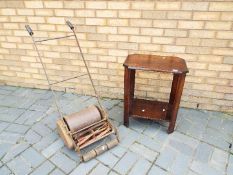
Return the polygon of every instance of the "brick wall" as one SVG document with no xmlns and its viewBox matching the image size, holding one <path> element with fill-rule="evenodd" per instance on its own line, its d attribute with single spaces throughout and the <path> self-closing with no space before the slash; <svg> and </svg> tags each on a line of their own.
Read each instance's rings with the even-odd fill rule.
<svg viewBox="0 0 233 175">
<path fill-rule="evenodd" d="M 164 55 L 174 55 L 184 58 L 187 62 L 190 72 L 187 77 L 181 105 L 185 107 L 197 108 L 233 112 L 233 31 L 233 1 L 227 1 L 164 1 L 75 1 L 19 1 L 0 1 L 0 80 L 1 84 L 29 87 L 48 88 L 42 68 L 37 57 L 30 38 L 25 30 L 24 25 L 29 22 L 37 38 L 42 38 L 63 36 L 69 34 L 69 29 L 64 24 L 64 19 L 69 19 L 76 25 L 78 37 L 95 82 L 99 91 L 102 96 L 123 98 L 123 68 L 122 64 L 128 54 L 137 53 L 144 53 Z M 51 41 L 38 45 L 48 70 L 49 77 L 53 82 L 74 76 L 85 70 L 73 38 L 63 40 Z M 170 93 L 171 75 L 140 72 L 137 75 L 137 96 L 167 100 Z M 91 90 L 87 76 L 54 86 L 55 89 L 90 94 Z"/>
</svg>

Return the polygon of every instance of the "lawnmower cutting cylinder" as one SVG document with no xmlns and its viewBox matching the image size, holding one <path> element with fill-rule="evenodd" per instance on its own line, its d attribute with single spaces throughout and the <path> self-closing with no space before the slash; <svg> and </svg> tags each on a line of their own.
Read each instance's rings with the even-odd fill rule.
<svg viewBox="0 0 233 175">
<path fill-rule="evenodd" d="M 113 125 L 107 120 L 106 113 L 100 109 L 96 106 L 92 105 L 84 109 L 79 112 L 66 116 L 62 118 L 57 121 L 57 126 L 59 134 L 63 139 L 66 146 L 71 149 L 73 148 L 77 151 L 90 145 L 112 134 L 117 134 L 117 132 Z M 82 160 L 87 161 L 108 150 L 115 146 L 119 143 L 118 136 L 116 138 L 110 141 L 105 144 L 94 149 L 82 155 Z"/>
</svg>

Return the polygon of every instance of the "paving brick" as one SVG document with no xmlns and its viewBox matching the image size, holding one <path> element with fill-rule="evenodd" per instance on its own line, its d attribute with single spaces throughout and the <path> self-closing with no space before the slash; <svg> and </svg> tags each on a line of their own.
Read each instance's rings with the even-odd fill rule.
<svg viewBox="0 0 233 175">
<path fill-rule="evenodd" d="M 67 103 L 68 104 L 61 106 L 63 105 L 60 105 L 61 111 L 65 114 L 69 114 L 77 112 L 89 106 L 97 103 L 96 99 L 94 98 L 89 97 L 91 96 L 83 96 L 82 98 L 78 98 L 72 101 L 72 100 Z"/>
<path fill-rule="evenodd" d="M 189 125 L 189 127 L 186 133 L 186 134 L 198 139 L 201 139 L 202 138 L 206 128 L 206 126 L 201 124 L 191 124 L 193 125 Z"/>
<path fill-rule="evenodd" d="M 133 145 L 128 148 L 135 153 L 139 154 L 140 155 L 148 160 L 152 162 L 155 160 L 158 155 L 158 153 L 151 150 L 146 147 L 145 146 L 138 143 L 134 143 Z"/>
<path fill-rule="evenodd" d="M 113 168 L 113 167 L 117 162 L 119 158 L 114 155 L 109 151 L 107 152 L 106 152 L 103 154 L 97 157 L 97 159 L 105 165 L 111 168 Z"/>
<path fill-rule="evenodd" d="M 188 145 L 184 143 L 180 142 L 176 140 L 171 139 L 170 141 L 169 139 L 169 146 L 183 154 L 188 155 L 186 156 L 191 156 L 194 150 L 193 148 Z"/>
<path fill-rule="evenodd" d="M 29 174 L 32 170 L 32 168 L 27 163 L 25 160 L 18 156 L 8 163 L 7 162 L 7 166 L 15 173 L 13 174 L 22 175 Z"/>
<path fill-rule="evenodd" d="M 119 173 L 122 174 L 127 174 L 135 162 L 136 162 L 138 158 L 139 157 L 134 154 L 130 152 L 127 152 L 122 158 L 116 165 L 113 169 Z"/>
<path fill-rule="evenodd" d="M 64 146 L 64 144 L 62 140 L 60 139 L 59 139 L 53 143 L 42 151 L 42 154 L 47 158 L 48 158 L 58 151 L 58 150 Z"/>
<path fill-rule="evenodd" d="M 40 121 L 45 125 L 49 127 L 49 128 L 53 130 L 56 129 L 57 125 L 56 127 L 56 122 L 57 120 L 60 116 L 58 112 L 54 112 L 56 113 L 49 114 L 42 119 L 44 120 Z"/>
<path fill-rule="evenodd" d="M 187 117 L 192 121 L 196 123 L 203 124 L 207 124 L 208 122 L 208 117 L 209 117 L 207 112 L 204 111 L 194 110 L 193 109 L 188 111 L 188 115 L 185 117 Z"/>
<path fill-rule="evenodd" d="M 41 112 L 28 110 L 25 112 L 19 117 L 15 120 L 16 123 L 21 124 L 31 125 L 37 122 L 42 118 L 44 117 L 44 114 Z"/>
<path fill-rule="evenodd" d="M 18 143 L 16 142 L 19 141 L 21 137 L 21 135 L 17 133 L 13 133 L 4 131 L 0 133 L 0 141 L 5 142 L 12 143 L 16 144 L 14 143 Z"/>
<path fill-rule="evenodd" d="M 227 175 L 233 175 L 233 166 L 231 165 L 232 166 L 228 166 L 227 171 Z"/>
<path fill-rule="evenodd" d="M 160 127 L 160 125 L 159 124 L 155 122 L 151 122 L 149 126 L 143 131 L 143 134 L 148 135 L 146 136 L 154 137 L 157 133 Z"/>
<path fill-rule="evenodd" d="M 211 128 L 207 128 L 205 133 L 204 134 L 202 139 L 203 141 L 213 145 L 226 151 L 229 149 L 229 141 L 231 141 L 229 136 L 225 135 L 225 134 L 220 132 L 217 130 Z"/>
<path fill-rule="evenodd" d="M 68 147 L 63 147 L 61 151 L 63 153 L 67 156 L 73 160 L 77 163 L 80 162 L 80 158 L 77 153 L 78 152 L 76 152 L 73 150 L 66 148 Z"/>
<path fill-rule="evenodd" d="M 157 133 L 154 137 L 154 139 L 162 143 L 163 143 L 167 140 L 168 136 L 167 131 L 167 127 L 160 127 L 159 131 Z"/>
<path fill-rule="evenodd" d="M 34 131 L 30 129 L 25 135 L 24 140 L 25 138 L 25 142 L 26 141 L 30 144 L 34 144 L 38 142 L 42 137 Z"/>
<path fill-rule="evenodd" d="M 74 161 L 63 154 L 59 152 L 59 153 L 56 154 L 52 157 L 49 159 L 57 166 L 67 174 L 76 167 L 76 163 Z"/>
<path fill-rule="evenodd" d="M 182 154 L 178 154 L 176 157 L 174 162 L 171 168 L 170 172 L 174 175 L 186 175 L 188 171 L 188 167 L 190 162 L 191 162 L 191 157 L 186 156 Z"/>
<path fill-rule="evenodd" d="M 38 123 L 32 127 L 32 129 L 42 136 L 45 136 L 49 134 L 50 132 L 51 134 L 51 129 L 50 129 L 43 124 L 42 123 Z"/>
<path fill-rule="evenodd" d="M 32 172 L 32 174 L 69 174 L 61 168 L 67 158 L 75 164 L 70 174 L 108 174 L 112 175 L 135 174 L 165 174 L 180 175 L 184 174 L 191 175 L 204 175 L 208 174 L 215 175 L 217 174 L 232 175 L 233 169 L 233 158 L 231 154 L 228 161 L 229 155 L 229 143 L 232 143 L 233 121 L 229 115 L 225 115 L 220 112 L 210 112 L 200 110 L 180 109 L 179 111 L 176 131 L 171 134 L 167 135 L 167 128 L 164 124 L 143 120 L 130 119 L 130 129 L 122 125 L 119 126 L 120 144 L 116 147 L 86 163 L 81 163 L 78 155 L 72 150 L 67 149 L 55 130 L 56 126 L 55 122 L 59 116 L 52 102 L 50 91 L 24 88 L 13 88 L 0 85 L 0 138 L 4 138 L 0 143 L 0 174 L 13 174 L 27 174 Z M 58 92 L 57 94 L 62 97 L 59 101 L 61 107 L 67 114 L 78 111 L 89 105 L 97 103 L 95 98 L 68 93 Z M 122 123 L 123 109 L 123 102 L 119 100 L 104 99 L 103 104 L 113 115 L 113 120 L 118 125 Z M 151 157 L 154 153 L 158 154 L 157 160 Z M 43 157 L 53 160 L 53 163 Z M 153 165 L 150 161 L 156 160 Z M 233 147 L 230 150 L 233 154 Z M 26 109 L 16 109 L 22 107 Z M 5 162 L 8 166 L 3 166 Z M 190 164 L 191 157 L 193 162 Z M 28 110 L 29 107 L 34 110 Z M 21 163 L 25 164 L 20 167 Z M 187 58 L 192 60 L 195 58 Z"/>
<path fill-rule="evenodd" d="M 1 166 L 3 167 L 0 167 L 0 174 L 3 175 L 10 175 L 11 173 L 11 171 L 9 170 L 10 169 L 5 166 Z"/>
<path fill-rule="evenodd" d="M 107 109 L 108 110 L 110 110 L 111 109 L 119 103 L 119 100 L 105 99 L 104 99 L 102 103 L 103 107 Z"/>
<path fill-rule="evenodd" d="M 5 100 L 0 101 L 0 105 L 9 107 L 22 108 L 27 109 L 38 99 L 34 98 L 27 98 L 29 97 L 19 98 L 18 96 L 8 95 L 10 96 L 6 96 L 8 97 L 4 99 Z"/>
<path fill-rule="evenodd" d="M 35 148 L 40 151 L 44 149 L 45 149 L 51 145 L 52 145 L 53 142 L 58 139 L 58 136 L 56 132 L 54 133 L 55 132 L 51 133 L 48 135 L 44 137 L 38 142 L 34 145 Z"/>
<path fill-rule="evenodd" d="M 112 171 L 110 171 L 109 175 L 118 175 L 116 172 Z"/>
<path fill-rule="evenodd" d="M 184 133 L 188 133 L 186 132 L 190 129 L 190 125 L 191 127 L 193 123 L 190 121 L 186 119 L 182 119 L 178 124 L 176 128 L 176 130 L 181 132 Z"/>
<path fill-rule="evenodd" d="M 34 149 L 30 147 L 31 148 L 29 148 L 22 153 L 21 156 L 27 160 L 27 163 L 28 161 L 33 168 L 34 168 L 41 164 L 45 159 L 43 156 Z"/>
<path fill-rule="evenodd" d="M 176 140 L 187 145 L 193 149 L 195 149 L 199 143 L 199 142 L 198 140 L 183 134 L 178 132 L 173 132 L 173 133 L 168 135 L 169 138 L 172 139 Z"/>
<path fill-rule="evenodd" d="M 227 175 L 233 175 L 233 156 L 232 154 L 229 156 L 229 160 L 227 170 Z"/>
<path fill-rule="evenodd" d="M 135 164 L 129 173 L 129 175 L 139 175 L 146 174 L 151 166 L 153 165 L 148 161 L 144 159 L 139 159 Z"/>
<path fill-rule="evenodd" d="M 0 94 L 0 99 L 2 100 L 6 98 L 6 95 L 2 94 Z"/>
<path fill-rule="evenodd" d="M 18 89 L 20 87 L 14 86 L 10 86 L 0 85 L 0 89 L 9 90 L 10 91 L 14 91 Z"/>
<path fill-rule="evenodd" d="M 190 170 L 189 170 L 187 175 L 198 175 L 198 174 Z"/>
<path fill-rule="evenodd" d="M 50 106 L 51 107 L 53 104 L 53 103 L 52 99 L 39 99 L 39 100 L 35 102 L 32 106 L 31 105 L 29 109 L 31 110 L 40 111 L 42 111 L 43 112 L 48 110 Z"/>
<path fill-rule="evenodd" d="M 159 152 L 162 146 L 162 144 L 155 139 L 149 137 L 144 135 L 140 135 L 140 136 L 136 141 L 141 144 L 145 146 L 154 151 Z"/>
<path fill-rule="evenodd" d="M 0 94 L 5 95 L 10 95 L 12 92 L 13 91 L 2 89 L 0 89 Z"/>
<path fill-rule="evenodd" d="M 132 130 L 125 127 L 126 126 L 121 125 L 118 129 L 121 142 L 120 141 L 120 145 L 122 145 L 122 146 L 127 148 L 135 142 L 135 140 L 137 140 L 139 136 L 138 133 Z"/>
<path fill-rule="evenodd" d="M 20 87 L 21 88 L 16 89 L 12 94 L 12 95 L 20 97 L 29 97 L 35 95 L 33 92 L 33 89 Z"/>
<path fill-rule="evenodd" d="M 122 119 L 123 113 L 123 109 L 118 106 L 116 106 L 110 110 L 109 113 L 109 118 L 110 118 L 120 123 L 124 122 L 123 121 L 123 117 Z"/>
<path fill-rule="evenodd" d="M 130 118 L 129 124 L 129 128 L 130 128 L 139 132 L 142 132 L 149 126 L 150 122 L 149 120 L 142 119 Z"/>
<path fill-rule="evenodd" d="M 100 163 L 91 171 L 90 175 L 97 175 L 104 174 L 102 175 L 107 174 L 108 174 L 108 173 L 110 169 L 102 164 Z"/>
<path fill-rule="evenodd" d="M 164 170 L 159 167 L 154 165 L 149 172 L 148 175 L 168 175 L 168 173 Z"/>
<path fill-rule="evenodd" d="M 26 143 L 20 143 L 22 144 L 17 144 L 13 146 L 8 150 L 7 155 L 6 153 L 2 160 L 5 164 L 7 162 L 9 161 L 18 155 L 29 147 L 30 146 Z"/>
<path fill-rule="evenodd" d="M 2 158 L 9 150 L 13 145 L 14 144 L 6 143 L 0 143 L 0 161 Z"/>
<path fill-rule="evenodd" d="M 110 152 L 112 152 L 115 156 L 120 157 L 122 157 L 125 153 L 127 150 L 123 147 L 122 147 L 119 145 L 115 147 L 110 150 Z"/>
<path fill-rule="evenodd" d="M 55 167 L 52 163 L 47 160 L 48 161 L 46 161 L 33 171 L 31 175 L 46 175 L 50 173 L 54 168 Z"/>
<path fill-rule="evenodd" d="M 157 165 L 163 168 L 163 169 L 167 169 L 166 170 L 171 167 L 171 166 L 174 161 L 177 154 L 174 150 L 168 147 L 165 147 L 160 154 L 158 158 L 155 163 Z"/>
<path fill-rule="evenodd" d="M 11 124 L 7 122 L 0 122 L 0 132 L 1 132 Z"/>
<path fill-rule="evenodd" d="M 98 163 L 95 159 L 94 159 L 90 160 L 90 161 L 79 164 L 77 168 L 73 169 L 75 170 L 71 172 L 70 175 L 78 175 L 76 174 L 81 175 L 85 175 L 89 173 Z"/>
<path fill-rule="evenodd" d="M 43 100 L 47 100 L 53 98 L 53 95 L 51 91 L 46 91 L 41 95 L 40 99 Z M 35 104 L 36 104 L 36 103 L 35 102 Z"/>
<path fill-rule="evenodd" d="M 206 163 L 202 163 L 194 161 L 191 166 L 191 168 L 193 171 L 199 173 L 197 174 L 207 175 L 211 175 L 209 174 L 214 175 L 221 175 L 225 174 L 217 170 L 212 167 L 211 167 L 207 164 Z"/>
<path fill-rule="evenodd" d="M 228 157 L 228 153 L 217 148 L 215 148 L 212 155 L 211 160 L 211 161 L 215 166 L 215 168 L 219 170 L 224 172 L 226 168 L 227 164 Z"/>
<path fill-rule="evenodd" d="M 52 170 L 52 174 L 51 172 L 50 175 L 65 175 L 61 170 L 57 169 L 56 168 L 53 172 Z"/>
<path fill-rule="evenodd" d="M 0 121 L 11 122 L 12 122 L 16 119 L 22 114 L 23 114 L 25 110 L 23 109 L 18 109 L 5 107 L 1 107 L 0 117 Z M 0 106 L 2 101 L 2 99 L 0 102 Z"/>
<path fill-rule="evenodd" d="M 224 119 L 222 123 L 221 128 L 222 133 L 226 133 L 230 135 L 232 135 L 233 131 L 233 121 L 228 119 Z M 223 118 L 225 116 L 220 115 L 219 117 Z"/>
<path fill-rule="evenodd" d="M 28 126 L 16 124 L 11 124 L 10 126 L 6 128 L 6 131 L 17 133 L 23 134 L 27 132 L 26 131 L 30 128 Z"/>
<path fill-rule="evenodd" d="M 228 163 L 230 164 L 228 165 L 233 165 L 233 155 L 231 154 L 230 154 Z"/>
<path fill-rule="evenodd" d="M 204 163 L 209 161 L 214 149 L 213 147 L 205 143 L 200 143 L 197 148 L 195 152 L 194 159 L 195 160 L 201 162 L 203 162 Z"/>
<path fill-rule="evenodd" d="M 215 148 L 212 156 L 212 161 L 214 161 L 220 164 L 228 162 L 227 161 L 228 157 L 228 153 L 217 148 Z"/>
</svg>

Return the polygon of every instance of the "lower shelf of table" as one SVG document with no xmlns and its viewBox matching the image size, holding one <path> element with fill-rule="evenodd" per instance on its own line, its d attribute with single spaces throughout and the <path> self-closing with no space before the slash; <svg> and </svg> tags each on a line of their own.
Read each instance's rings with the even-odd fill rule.
<svg viewBox="0 0 233 175">
<path fill-rule="evenodd" d="M 141 99 L 133 99 L 132 107 L 130 115 L 131 117 L 135 117 L 148 119 L 155 120 L 164 120 L 168 121 L 167 117 L 167 112 L 169 107 L 169 103 L 157 101 L 153 101 Z"/>
</svg>

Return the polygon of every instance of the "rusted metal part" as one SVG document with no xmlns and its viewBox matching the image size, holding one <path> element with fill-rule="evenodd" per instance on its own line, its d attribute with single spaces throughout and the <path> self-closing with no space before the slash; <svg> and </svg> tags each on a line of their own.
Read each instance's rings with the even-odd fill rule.
<svg viewBox="0 0 233 175">
<path fill-rule="evenodd" d="M 57 120 L 57 127 L 59 134 L 68 148 L 73 149 L 79 153 L 82 160 L 87 161 L 106 151 L 115 146 L 119 143 L 119 138 L 117 129 L 112 125 L 108 119 L 108 115 L 102 106 L 98 93 L 95 87 L 87 64 L 78 40 L 77 36 L 75 32 L 75 28 L 71 22 L 66 21 L 67 26 L 68 26 L 74 34 L 61 37 L 51 38 L 39 40 L 35 40 L 33 31 L 28 24 L 25 27 L 31 37 L 33 44 L 38 55 L 39 60 L 45 73 L 46 79 L 54 97 L 54 101 L 61 118 Z M 45 65 L 42 60 L 40 53 L 36 44 L 39 43 L 52 40 L 64 39 L 65 38 L 72 37 L 74 36 L 81 55 L 82 60 L 84 63 L 87 73 L 79 75 L 59 81 L 52 83 L 50 82 Z M 81 111 L 64 117 L 58 105 L 57 97 L 53 90 L 52 86 L 56 84 L 64 82 L 84 75 L 88 75 L 92 86 L 95 93 L 95 97 L 97 98 L 98 106 L 91 106 Z M 103 145 L 95 148 L 88 152 L 84 154 L 80 153 L 81 149 L 83 149 L 100 140 L 103 139 L 113 134 L 114 134 L 116 138 Z"/>
</svg>

